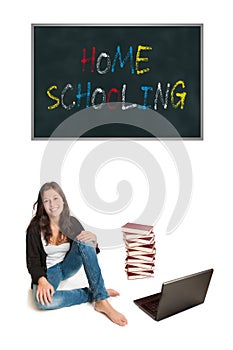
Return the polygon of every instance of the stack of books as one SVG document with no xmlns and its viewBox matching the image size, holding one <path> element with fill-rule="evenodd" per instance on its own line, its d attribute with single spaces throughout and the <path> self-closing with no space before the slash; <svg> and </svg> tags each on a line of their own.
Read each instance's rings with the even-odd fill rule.
<svg viewBox="0 0 233 350">
<path fill-rule="evenodd" d="M 125 245 L 126 250 L 125 269 L 128 279 L 134 279 L 150 277 L 154 275 L 155 257 L 156 250 L 155 245 L 155 236 L 153 230 L 153 226 L 134 223 L 126 223 L 122 228 L 123 238 Z"/>
</svg>

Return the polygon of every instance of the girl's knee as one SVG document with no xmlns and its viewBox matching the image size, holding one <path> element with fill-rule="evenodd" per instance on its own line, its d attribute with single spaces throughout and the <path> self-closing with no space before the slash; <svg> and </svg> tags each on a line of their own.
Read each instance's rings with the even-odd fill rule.
<svg viewBox="0 0 233 350">
<path fill-rule="evenodd" d="M 47 304 L 45 303 L 43 304 L 38 301 L 39 300 L 34 300 L 36 307 L 41 310 L 53 310 L 59 308 L 59 304 L 58 306 L 57 303 L 52 300 L 52 302 Z"/>
<path fill-rule="evenodd" d="M 38 301 L 35 295 L 33 295 L 33 300 L 36 307 L 41 310 L 47 310 L 51 309 L 51 304 L 46 305 L 45 303 L 43 304 Z"/>
<path fill-rule="evenodd" d="M 53 299 L 52 298 L 52 303 L 46 304 L 45 301 L 43 305 L 40 301 L 37 300 L 36 293 L 37 287 L 36 285 L 33 289 L 33 293 L 32 291 L 33 296 L 33 300 L 36 307 L 41 310 L 48 310 L 55 309 L 56 307 Z"/>
</svg>

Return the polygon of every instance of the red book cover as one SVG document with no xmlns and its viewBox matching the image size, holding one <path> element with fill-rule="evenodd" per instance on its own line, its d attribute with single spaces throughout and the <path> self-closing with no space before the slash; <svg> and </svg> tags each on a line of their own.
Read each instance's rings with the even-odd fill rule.
<svg viewBox="0 0 233 350">
<path fill-rule="evenodd" d="M 125 268 L 127 269 L 138 268 L 147 270 L 149 269 L 153 269 L 155 265 L 154 262 L 145 262 L 143 263 L 131 263 L 133 264 L 127 263 L 125 264 Z"/>
<path fill-rule="evenodd" d="M 128 223 L 122 226 L 122 231 L 124 232 L 140 234 L 146 234 L 150 233 L 153 229 L 153 226 L 149 225 L 145 225 L 134 223 L 129 223 L 128 221 Z"/>
<path fill-rule="evenodd" d="M 148 272 L 154 271 L 154 266 L 149 266 L 144 268 L 140 267 L 137 267 L 133 265 L 126 265 L 125 270 L 127 272 L 135 272 L 139 273 Z"/>
<path fill-rule="evenodd" d="M 139 249 L 135 249 L 135 246 L 132 250 L 132 248 L 128 249 L 126 249 L 126 252 L 128 256 L 144 255 L 151 254 L 155 254 L 156 252 L 156 251 L 155 247 L 149 248 Z"/>
<path fill-rule="evenodd" d="M 142 252 L 147 252 L 149 253 L 154 251 L 155 247 L 155 243 L 151 243 L 153 244 L 142 245 L 131 247 L 130 246 L 129 250 L 134 250 Z M 127 250 L 127 246 L 126 244 L 126 248 Z"/>
<path fill-rule="evenodd" d="M 127 257 L 136 258 L 140 260 L 151 261 L 155 258 L 155 250 L 154 252 L 149 254 L 150 253 L 146 253 L 142 254 L 141 252 L 128 250 L 127 255 Z"/>
<path fill-rule="evenodd" d="M 154 276 L 154 271 L 152 271 L 147 273 L 143 272 L 145 273 L 129 272 L 127 274 L 127 278 L 130 279 L 136 279 L 150 277 Z"/>
<path fill-rule="evenodd" d="M 144 238 L 127 238 L 123 236 L 123 239 L 125 243 L 125 245 L 130 246 L 134 246 L 146 244 L 150 244 L 155 243 L 155 240 L 153 234 L 152 236 L 150 235 L 149 237 L 145 236 Z"/>
<path fill-rule="evenodd" d="M 125 264 L 130 264 L 134 265 L 143 264 L 154 264 L 155 260 L 155 256 L 154 256 L 150 259 L 144 260 L 146 259 L 143 259 L 144 256 L 139 258 L 137 257 L 126 257 L 125 262 Z"/>
</svg>

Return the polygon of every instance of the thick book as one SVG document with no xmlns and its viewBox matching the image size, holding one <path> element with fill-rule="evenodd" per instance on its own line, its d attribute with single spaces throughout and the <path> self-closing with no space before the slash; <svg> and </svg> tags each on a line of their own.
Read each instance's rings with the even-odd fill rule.
<svg viewBox="0 0 233 350">
<path fill-rule="evenodd" d="M 133 250 L 138 251 L 145 253 L 144 252 L 150 253 L 154 253 L 153 252 L 155 249 L 155 243 L 151 243 L 153 244 L 141 245 L 128 248 L 126 244 L 126 248 L 128 252 L 128 250 L 135 251 Z"/>
<path fill-rule="evenodd" d="M 127 260 L 125 263 L 125 267 L 127 268 L 131 268 L 135 267 L 145 269 L 150 269 L 150 268 L 155 266 L 155 262 L 154 261 L 150 262 L 144 261 L 145 262 L 141 262 L 129 263 Z"/>
<path fill-rule="evenodd" d="M 134 248 L 126 249 L 126 252 L 128 256 L 135 256 L 140 255 L 140 256 L 149 254 L 152 255 L 156 253 L 156 248 L 154 247 L 145 248 L 144 250 L 138 249 L 140 250 Z"/>
<path fill-rule="evenodd" d="M 148 266 L 144 265 L 145 266 L 139 266 L 131 265 L 127 264 L 125 267 L 125 271 L 130 272 L 143 272 L 143 271 L 145 272 L 154 271 L 154 264 L 152 264 Z"/>
<path fill-rule="evenodd" d="M 127 274 L 127 278 L 130 279 L 136 279 L 149 277 L 153 277 L 154 275 L 154 271 L 146 273 L 128 272 Z"/>
<path fill-rule="evenodd" d="M 149 225 L 144 225 L 135 223 L 131 223 L 129 222 L 121 227 L 123 232 L 139 234 L 143 235 L 144 234 L 148 234 L 153 230 L 153 226 Z"/>
<path fill-rule="evenodd" d="M 134 237 L 134 238 L 129 235 L 123 234 L 123 239 L 126 245 L 130 246 L 134 246 L 144 244 L 150 244 L 155 242 L 155 238 L 153 233 L 151 234 L 143 237 L 143 236 Z"/>
<path fill-rule="evenodd" d="M 135 257 L 126 257 L 125 261 L 125 265 L 130 264 L 128 265 L 133 265 L 138 266 L 146 264 L 154 264 L 155 262 L 155 256 L 154 256 L 149 260 L 147 260 Z"/>
<path fill-rule="evenodd" d="M 144 261 L 151 262 L 155 260 L 155 253 L 150 254 L 146 253 L 144 254 L 140 254 L 140 251 L 138 254 L 134 255 L 132 255 L 128 254 L 126 258 L 126 260 L 128 263 L 132 263 L 133 261 L 135 262 Z"/>
<path fill-rule="evenodd" d="M 137 274 L 136 274 L 132 272 L 132 273 L 127 274 L 127 277 L 129 280 L 140 279 L 148 277 L 143 275 Z"/>
<path fill-rule="evenodd" d="M 149 246 L 153 246 L 155 249 L 155 241 L 150 242 L 152 243 L 147 244 L 143 244 L 135 242 L 136 243 L 132 242 L 132 243 L 125 242 L 125 249 L 126 249 L 143 250 L 143 248 L 148 248 Z"/>
<path fill-rule="evenodd" d="M 150 269 L 145 270 L 136 268 L 132 268 L 130 269 L 125 269 L 125 270 L 127 274 L 131 272 L 136 273 L 142 275 L 146 275 L 150 274 L 149 275 L 154 273 L 154 268 L 152 268 L 149 270 Z"/>
<path fill-rule="evenodd" d="M 154 237 L 154 234 L 152 230 L 149 234 L 145 234 L 131 233 L 126 232 L 128 233 L 123 232 L 123 238 L 128 240 L 129 241 L 140 239 L 142 239 L 146 237 Z"/>
</svg>

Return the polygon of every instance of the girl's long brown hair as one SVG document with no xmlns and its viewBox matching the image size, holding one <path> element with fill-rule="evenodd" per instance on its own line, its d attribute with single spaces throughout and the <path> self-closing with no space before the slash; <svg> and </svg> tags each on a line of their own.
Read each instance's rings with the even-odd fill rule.
<svg viewBox="0 0 233 350">
<path fill-rule="evenodd" d="M 52 235 L 50 224 L 50 220 L 44 208 L 43 199 L 44 192 L 50 189 L 52 189 L 58 193 L 61 196 L 64 203 L 62 212 L 60 216 L 59 225 L 59 230 L 60 228 L 58 243 L 64 241 L 64 236 L 69 237 L 71 232 L 70 211 L 68 205 L 65 195 L 60 186 L 55 182 L 46 182 L 41 188 L 39 192 L 37 201 L 34 203 L 33 208 L 36 212 L 29 225 L 29 226 L 36 223 L 39 227 L 40 231 L 43 235 L 46 242 L 49 243 Z"/>
</svg>

